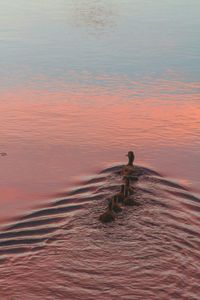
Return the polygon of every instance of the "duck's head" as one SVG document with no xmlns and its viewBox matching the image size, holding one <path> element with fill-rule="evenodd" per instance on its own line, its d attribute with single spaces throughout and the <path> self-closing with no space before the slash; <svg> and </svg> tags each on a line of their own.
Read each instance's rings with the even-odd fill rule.
<svg viewBox="0 0 200 300">
<path fill-rule="evenodd" d="M 129 151 L 127 155 L 125 156 L 128 156 L 129 162 L 129 164 L 132 164 L 135 158 L 134 152 L 133 151 Z"/>
</svg>

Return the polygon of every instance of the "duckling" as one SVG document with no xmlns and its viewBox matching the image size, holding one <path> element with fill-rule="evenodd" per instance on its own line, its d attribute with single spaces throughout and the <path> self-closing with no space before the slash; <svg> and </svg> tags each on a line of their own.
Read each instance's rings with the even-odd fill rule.
<svg viewBox="0 0 200 300">
<path fill-rule="evenodd" d="M 128 196 L 127 199 L 126 197 L 123 204 L 126 206 L 140 206 L 141 204 L 135 199 L 136 198 L 132 196 Z"/>
<path fill-rule="evenodd" d="M 133 152 L 134 151 L 129 151 L 127 155 L 125 156 L 128 156 L 128 164 L 122 168 L 121 175 L 124 176 L 128 176 L 132 174 L 134 169 L 133 162 L 134 162 L 135 156 Z"/>
<path fill-rule="evenodd" d="M 125 197 L 124 204 L 126 206 L 132 206 L 136 204 L 136 203 L 133 198 L 129 197 L 127 197 L 126 199 Z"/>
<path fill-rule="evenodd" d="M 100 214 L 99 220 L 103 223 L 107 223 L 115 220 L 115 217 L 113 213 L 113 202 L 111 201 L 109 201 L 109 203 L 107 211 L 101 215 Z"/>
<path fill-rule="evenodd" d="M 117 213 L 122 211 L 122 209 L 120 205 L 118 203 L 118 197 L 119 196 L 115 195 L 112 200 L 113 202 L 113 211 Z"/>
<path fill-rule="evenodd" d="M 124 202 L 123 202 L 125 206 L 131 206 L 135 205 L 136 202 L 135 201 L 131 196 L 134 194 L 134 190 L 130 185 L 130 180 L 127 176 L 125 179 L 125 197 Z"/>
<path fill-rule="evenodd" d="M 133 183 L 138 181 L 139 180 L 138 176 L 134 175 L 129 175 L 127 176 L 126 174 L 124 177 L 123 175 L 123 179 L 124 181 L 127 177 L 132 183 L 133 181 Z"/>
<path fill-rule="evenodd" d="M 134 193 L 134 189 L 131 187 L 130 182 L 130 178 L 126 176 L 124 179 L 125 181 L 125 185 L 124 192 L 125 198 L 130 196 L 131 195 L 135 194 Z"/>
<path fill-rule="evenodd" d="M 125 184 L 121 185 L 120 192 L 115 195 L 114 197 L 116 197 L 118 203 L 122 203 L 124 201 L 125 197 L 125 185 L 123 185 Z"/>
</svg>

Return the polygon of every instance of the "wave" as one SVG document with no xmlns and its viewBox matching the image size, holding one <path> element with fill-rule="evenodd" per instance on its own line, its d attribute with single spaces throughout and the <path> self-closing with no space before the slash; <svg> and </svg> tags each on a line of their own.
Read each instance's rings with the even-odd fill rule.
<svg viewBox="0 0 200 300">
<path fill-rule="evenodd" d="M 11 224 L 7 225 L 0 233 L 0 254 L 6 256 L 12 256 L 16 254 L 24 254 L 41 250 L 47 245 L 49 241 L 55 240 L 59 232 L 63 228 L 67 229 L 72 219 L 76 220 L 76 213 L 84 210 L 88 210 L 91 203 L 95 216 L 95 222 L 98 222 L 98 215 L 107 202 L 107 198 L 119 190 L 121 182 L 119 173 L 121 169 L 121 165 L 116 165 L 103 170 L 98 174 L 91 176 L 89 180 L 84 181 L 77 187 L 66 193 L 59 194 L 53 202 L 49 203 L 47 207 L 33 211 L 19 218 Z M 196 213 L 200 211 L 200 202 L 199 197 L 195 196 L 184 187 L 175 182 L 169 180 L 163 177 L 155 171 L 141 166 L 135 166 L 135 174 L 139 179 L 135 184 L 135 198 L 140 205 L 140 210 L 146 205 L 150 208 L 159 207 L 164 209 L 163 216 L 168 219 L 171 227 L 194 235 L 199 236 L 198 232 L 185 226 L 183 222 L 186 218 L 183 211 L 181 218 L 177 213 L 180 204 L 186 208 L 189 213 Z M 147 218 L 143 224 L 145 226 L 157 227 L 157 223 L 151 219 Z M 144 213 L 140 211 L 140 214 Z"/>
</svg>

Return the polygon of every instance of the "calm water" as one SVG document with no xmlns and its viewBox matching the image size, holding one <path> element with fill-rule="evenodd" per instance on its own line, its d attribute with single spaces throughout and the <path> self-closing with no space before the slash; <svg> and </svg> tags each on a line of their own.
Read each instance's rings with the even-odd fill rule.
<svg viewBox="0 0 200 300">
<path fill-rule="evenodd" d="M 114 299 L 117 295 L 124 299 L 198 299 L 199 250 L 200 236 L 199 229 L 200 139 L 200 40 L 199 36 L 200 20 L 200 4 L 198 0 L 163 0 L 122 0 L 66 0 L 49 1 L 0 0 L 0 114 L 1 118 L 0 137 L 0 227 L 13 226 L 9 229 L 2 229 L 0 236 L 1 273 L 0 278 L 0 299 Z M 108 166 L 119 165 L 124 162 L 127 150 L 135 150 L 137 163 L 159 173 L 156 178 L 154 173 L 148 178 L 144 177 L 137 187 L 138 197 L 142 204 L 138 210 L 125 210 L 114 226 L 102 227 L 98 222 L 98 216 L 103 210 L 107 193 L 113 192 L 111 186 L 119 187 L 120 179 L 113 171 L 96 182 L 99 172 Z M 81 185 L 81 193 L 69 200 L 69 190 L 77 190 Z M 106 186 L 106 193 L 99 194 L 98 188 Z M 88 178 L 92 178 L 92 187 L 87 191 Z M 32 221 L 32 209 L 37 213 Z M 52 212 L 52 205 L 57 206 L 56 210 Z M 43 266 L 39 273 L 37 265 Z M 182 185 L 188 190 L 182 192 Z M 173 187 L 175 182 L 181 185 Z"/>
</svg>

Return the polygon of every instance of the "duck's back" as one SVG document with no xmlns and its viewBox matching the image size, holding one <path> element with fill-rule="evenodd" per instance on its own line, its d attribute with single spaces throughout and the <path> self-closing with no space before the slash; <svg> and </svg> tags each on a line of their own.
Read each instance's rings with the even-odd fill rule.
<svg viewBox="0 0 200 300">
<path fill-rule="evenodd" d="M 132 165 L 127 165 L 123 167 L 121 174 L 123 176 L 128 176 L 132 175 L 134 170 L 134 166 Z"/>
</svg>

